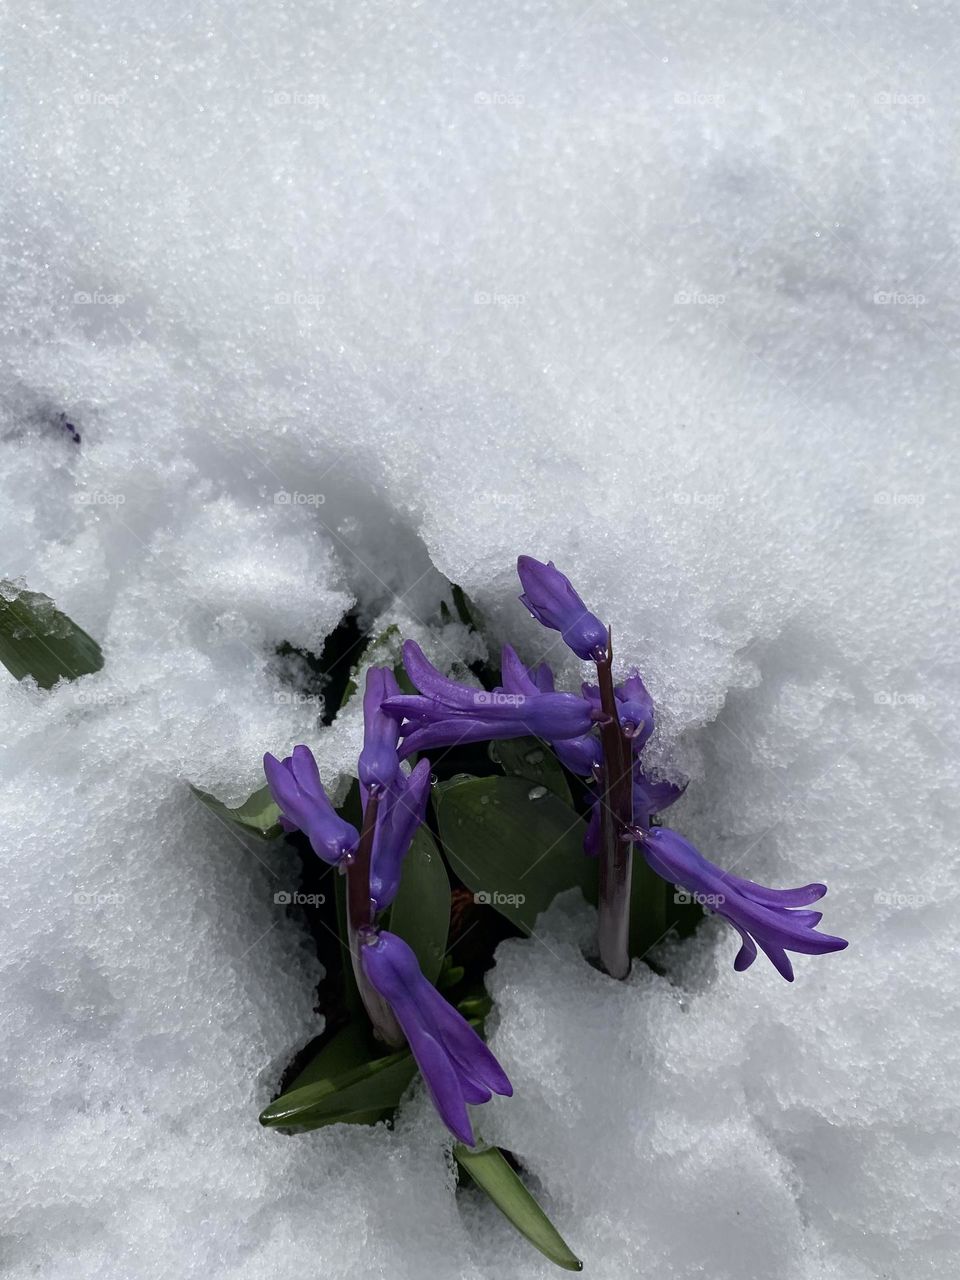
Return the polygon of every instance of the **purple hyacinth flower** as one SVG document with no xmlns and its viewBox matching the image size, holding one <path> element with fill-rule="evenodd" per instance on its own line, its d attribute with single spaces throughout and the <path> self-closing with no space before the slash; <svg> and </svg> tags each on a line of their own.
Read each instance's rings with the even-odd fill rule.
<svg viewBox="0 0 960 1280">
<path fill-rule="evenodd" d="M 542 692 L 534 684 L 532 692 L 512 692 L 504 688 L 492 691 L 462 686 L 442 675 L 426 658 L 417 643 L 408 640 L 403 647 L 405 668 L 420 694 L 392 696 L 382 703 L 385 711 L 404 721 L 399 732 L 404 737 L 401 759 L 426 748 L 494 739 L 505 739 L 533 734 L 549 741 L 577 737 L 585 733 L 604 716 L 602 712 L 587 700 L 570 693 Z"/>
<path fill-rule="evenodd" d="M 559 631 L 565 643 L 582 659 L 596 661 L 606 653 L 608 642 L 607 628 L 586 606 L 566 576 L 557 569 L 552 561 L 545 564 L 529 556 L 519 556 L 516 567 L 525 592 L 519 598 L 536 620 L 546 627 Z"/>
<path fill-rule="evenodd" d="M 399 770 L 397 751 L 399 728 L 396 718 L 383 711 L 382 704 L 385 699 L 401 692 L 392 670 L 387 667 L 371 667 L 367 673 L 363 703 L 364 725 L 364 740 L 358 763 L 359 782 L 369 790 L 380 792 L 390 787 L 397 778 Z"/>
<path fill-rule="evenodd" d="M 386 909 L 394 899 L 399 888 L 403 864 L 416 831 L 423 820 L 430 789 L 431 775 L 431 763 L 425 759 L 419 762 L 408 777 L 398 770 L 397 779 L 382 793 L 378 809 L 371 860 L 370 893 L 378 912 Z"/>
<path fill-rule="evenodd" d="M 753 964 L 759 945 L 785 980 L 793 982 L 794 972 L 787 950 L 810 955 L 843 950 L 849 944 L 844 939 L 814 931 L 823 913 L 801 909 L 823 897 L 827 890 L 825 885 L 816 883 L 789 890 L 769 889 L 716 867 L 678 834 L 665 827 L 636 833 L 639 847 L 651 868 L 664 879 L 685 889 L 698 901 L 726 919 L 739 933 L 743 943 L 733 965 L 740 972 Z"/>
<path fill-rule="evenodd" d="M 678 800 L 686 788 L 686 784 L 677 784 L 664 780 L 656 781 L 648 777 L 639 766 L 635 764 L 634 773 L 633 802 L 634 820 L 638 825 L 644 826 L 649 825 L 650 817 L 663 811 Z"/>
<path fill-rule="evenodd" d="M 635 764 L 633 788 L 633 822 L 635 827 L 644 829 L 649 827 L 651 818 L 673 804 L 684 792 L 686 784 L 677 784 L 667 781 L 654 781 L 644 773 L 639 764 Z M 584 852 L 591 857 L 597 857 L 601 850 L 600 800 L 598 796 L 592 802 L 583 843 Z"/>
<path fill-rule="evenodd" d="M 510 645 L 505 643 L 502 650 L 501 665 L 501 676 L 504 692 L 525 694 L 555 692 L 554 676 L 548 664 L 542 661 L 536 668 L 528 669 Z M 599 739 L 593 732 L 572 738 L 551 740 L 551 745 L 563 765 L 574 774 L 585 777 L 593 775 L 602 765 L 602 751 Z M 599 709 L 599 697 L 595 704 Z"/>
<path fill-rule="evenodd" d="M 634 751 L 639 752 L 649 738 L 654 728 L 654 710 L 653 701 L 638 672 L 634 669 L 627 679 L 614 687 L 618 716 L 624 734 L 632 740 Z M 582 687 L 583 695 L 599 707 L 601 702 L 599 687 L 585 683 Z"/>
<path fill-rule="evenodd" d="M 493 1054 L 467 1022 L 423 976 L 413 951 L 401 938 L 387 931 L 369 931 L 362 937 L 361 964 L 368 981 L 390 1005 L 406 1037 L 438 1113 L 455 1137 L 473 1147 L 475 1139 L 466 1105 L 486 1103 L 494 1093 L 511 1097 L 512 1086 Z"/>
<path fill-rule="evenodd" d="M 307 836 L 315 853 L 326 862 L 336 865 L 354 853 L 359 842 L 359 833 L 335 812 L 323 788 L 316 762 L 310 749 L 304 745 L 297 745 L 290 756 L 281 761 L 268 752 L 263 759 L 264 771 L 271 796 L 281 811 L 281 821 L 287 829 L 299 829 Z"/>
</svg>

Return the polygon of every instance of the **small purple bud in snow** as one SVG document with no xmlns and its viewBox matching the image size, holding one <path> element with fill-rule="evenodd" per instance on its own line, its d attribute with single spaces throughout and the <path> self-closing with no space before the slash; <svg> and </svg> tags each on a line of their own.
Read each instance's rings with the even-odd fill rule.
<svg viewBox="0 0 960 1280">
<path fill-rule="evenodd" d="M 371 930 L 362 934 L 361 963 L 368 981 L 390 1005 L 406 1037 L 440 1117 L 458 1139 L 472 1147 L 475 1138 L 466 1105 L 488 1102 L 494 1092 L 511 1097 L 513 1088 L 493 1054 L 458 1011 L 454 1009 L 423 975 L 412 949 L 399 937 L 389 932 Z"/>
<path fill-rule="evenodd" d="M 517 564 L 518 574 L 524 589 L 520 599 L 536 620 L 546 627 L 559 631 L 564 641 L 582 660 L 596 660 L 606 653 L 608 642 L 607 628 L 586 606 L 569 581 L 555 566 L 552 561 L 545 564 L 529 556 L 519 556 Z"/>
<path fill-rule="evenodd" d="M 281 812 L 281 824 L 287 829 L 299 829 L 307 836 L 315 853 L 326 862 L 335 866 L 354 853 L 359 842 L 359 833 L 335 812 L 323 788 L 315 759 L 307 745 L 297 745 L 290 756 L 281 761 L 268 752 L 264 757 L 263 766 L 270 793 Z"/>
</svg>

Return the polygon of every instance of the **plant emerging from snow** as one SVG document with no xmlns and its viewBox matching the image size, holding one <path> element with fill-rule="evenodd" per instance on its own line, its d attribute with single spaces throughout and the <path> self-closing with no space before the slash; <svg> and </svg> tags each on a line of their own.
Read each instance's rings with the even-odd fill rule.
<svg viewBox="0 0 960 1280">
<path fill-rule="evenodd" d="M 683 787 L 651 777 L 641 758 L 654 726 L 654 705 L 638 671 L 614 683 L 612 635 L 554 564 L 523 556 L 518 561 L 523 603 L 541 625 L 557 631 L 574 654 L 595 666 L 596 683 L 584 683 L 579 693 L 558 690 L 547 662 L 528 668 L 509 644 L 502 649 L 500 683 L 489 689 L 458 683 L 440 672 L 412 639 L 403 644 L 403 672 L 415 692 L 404 692 L 390 667 L 369 667 L 363 700 L 364 740 L 358 764 L 360 829 L 332 807 L 310 748 L 300 745 L 283 761 L 266 754 L 264 772 L 284 830 L 301 830 L 317 856 L 346 877 L 345 927 L 356 989 L 375 1035 L 394 1055 L 374 1060 L 368 1072 L 399 1069 L 408 1046 L 440 1116 L 458 1141 L 457 1158 L 485 1185 L 470 1161 L 476 1140 L 468 1108 L 513 1091 L 507 1076 L 475 1028 L 477 1003 L 467 998 L 456 1008 L 423 972 L 412 942 L 386 926 L 414 839 L 426 820 L 433 770 L 445 753 L 468 744 L 538 739 L 552 747 L 564 791 L 563 770 L 581 781 L 581 816 L 565 811 L 581 834 L 582 851 L 598 870 L 599 955 L 602 966 L 614 979 L 627 977 L 633 956 L 644 955 L 672 927 L 653 910 L 638 948 L 630 910 L 639 908 L 633 869 L 636 853 L 642 858 L 639 909 L 664 901 L 663 885 L 676 886 L 732 924 L 742 939 L 734 968 L 748 969 L 760 948 L 788 982 L 795 976 L 787 952 L 819 954 L 843 949 L 846 940 L 816 931 L 822 913 L 806 909 L 827 891 L 819 882 L 794 889 L 768 889 L 715 866 L 678 833 L 659 825 L 657 816 L 679 798 Z M 307 1086 L 283 1096 L 268 1109 L 273 1119 L 299 1121 L 329 1095 Z M 441 847 L 464 882 L 482 873 L 455 855 L 441 815 L 464 779 L 456 778 L 438 822 Z M 546 861 L 545 902 L 564 885 L 569 866 L 550 882 L 549 861 L 560 841 L 554 840 L 532 866 Z M 577 1264 L 558 1236 L 551 1247 L 534 1241 L 564 1266 Z M 420 752 L 440 750 L 439 757 L 408 764 Z M 525 895 L 500 894 L 512 909 Z M 356 1119 L 348 1105 L 333 1118 Z M 446 970 L 447 986 L 463 978 Z M 511 1215 L 510 1196 L 500 1206 Z M 352 1077 L 343 1090 L 357 1089 Z M 492 901 L 485 891 L 475 901 Z"/>
</svg>

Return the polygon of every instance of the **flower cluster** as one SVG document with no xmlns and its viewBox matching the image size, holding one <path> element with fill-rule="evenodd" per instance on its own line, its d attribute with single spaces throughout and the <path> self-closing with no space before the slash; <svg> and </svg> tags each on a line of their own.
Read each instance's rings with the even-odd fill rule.
<svg viewBox="0 0 960 1280">
<path fill-rule="evenodd" d="M 348 877 L 351 949 L 359 989 L 375 1029 L 390 1044 L 406 1038 L 441 1118 L 459 1140 L 473 1146 L 475 1140 L 466 1105 L 487 1102 L 494 1092 L 509 1096 L 513 1091 L 504 1071 L 475 1031 L 422 974 L 413 951 L 402 938 L 378 926 L 377 917 L 391 905 L 399 888 L 404 860 L 424 815 L 430 788 L 431 768 L 426 758 L 408 773 L 398 752 L 400 728 L 397 718 L 384 710 L 384 705 L 401 694 L 393 672 L 387 668 L 369 668 L 364 693 L 364 741 L 357 765 L 364 821 L 360 832 L 336 813 L 322 785 L 316 762 L 308 746 L 297 745 L 289 758 L 280 761 L 268 753 L 264 758 L 264 774 L 286 830 L 302 830 L 319 858 L 344 870 Z"/>
<path fill-rule="evenodd" d="M 642 765 L 642 751 L 654 728 L 654 704 L 637 670 L 615 686 L 610 677 L 612 646 L 609 632 L 555 565 L 522 555 L 517 568 L 525 592 L 519 597 L 539 623 L 558 632 L 578 657 L 597 663 L 598 684 L 583 684 L 580 696 L 556 691 L 553 673 L 546 662 L 528 670 L 509 644 L 502 649 L 501 686 L 491 694 L 456 684 L 434 669 L 414 642 L 404 644 L 404 665 L 420 696 L 394 696 L 384 700 L 384 711 L 401 718 L 402 755 L 427 747 L 532 734 L 546 739 L 569 772 L 592 780 L 592 803 L 583 846 L 587 855 L 621 857 L 623 841 L 638 849 L 650 867 L 664 879 L 707 902 L 740 933 L 743 944 L 734 964 L 739 971 L 750 966 L 760 947 L 785 979 L 793 981 L 793 971 L 786 950 L 815 955 L 845 948 L 846 940 L 814 931 L 822 913 L 800 910 L 825 894 L 825 885 L 813 884 L 794 890 L 771 890 L 718 868 L 675 832 L 651 826 L 651 819 L 678 800 L 683 787 L 649 777 Z M 622 914 L 628 907 L 622 888 L 616 906 Z M 476 714 L 481 698 L 484 715 Z M 610 833 L 604 849 L 604 827 Z"/>
<path fill-rule="evenodd" d="M 845 948 L 844 939 L 816 931 L 822 913 L 805 909 L 827 892 L 819 882 L 786 890 L 769 889 L 717 867 L 677 833 L 654 823 L 654 817 L 678 800 L 683 788 L 656 778 L 644 767 L 643 754 L 654 728 L 654 702 L 636 670 L 619 683 L 612 681 L 612 633 L 585 605 L 567 578 L 553 565 L 523 555 L 518 562 L 523 602 L 537 621 L 556 632 L 580 659 L 596 664 L 596 683 L 585 682 L 578 693 L 559 690 L 547 662 L 528 668 L 509 644 L 502 647 L 501 684 L 491 691 L 458 683 L 442 674 L 411 639 L 403 645 L 404 667 L 417 693 L 404 694 L 389 667 L 369 669 L 363 698 L 364 740 L 357 767 L 363 818 L 359 831 L 336 812 L 324 790 L 315 759 L 307 746 L 297 746 L 286 760 L 264 756 L 264 772 L 285 829 L 303 831 L 318 857 L 346 873 L 351 956 L 360 993 L 376 1033 L 390 1045 L 408 1043 L 441 1118 L 457 1138 L 472 1145 L 475 1139 L 467 1107 L 513 1091 L 501 1066 L 467 1021 L 425 977 L 409 944 L 378 922 L 398 893 L 405 858 L 428 803 L 432 765 L 423 758 L 411 769 L 409 759 L 428 749 L 535 735 L 550 744 L 565 769 L 585 782 L 589 807 L 584 839 L 585 853 L 599 859 L 601 960 L 610 973 L 621 978 L 629 971 L 628 933 L 632 850 L 660 877 L 706 902 L 736 929 L 742 941 L 734 968 L 747 969 L 761 948 L 785 980 L 794 979 L 789 953 L 820 954 Z"/>
</svg>

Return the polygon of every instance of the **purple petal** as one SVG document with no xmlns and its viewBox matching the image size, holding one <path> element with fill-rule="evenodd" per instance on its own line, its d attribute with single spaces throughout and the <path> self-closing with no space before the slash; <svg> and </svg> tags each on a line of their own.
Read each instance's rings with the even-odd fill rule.
<svg viewBox="0 0 960 1280">
<path fill-rule="evenodd" d="M 392 670 L 386 667 L 371 667 L 367 673 L 363 703 L 364 725 L 364 740 L 358 763 L 358 773 L 361 783 L 369 790 L 387 788 L 396 779 L 399 769 L 397 750 L 399 726 L 395 718 L 383 711 L 382 704 L 389 697 L 401 693 Z"/>
<path fill-rule="evenodd" d="M 545 564 L 529 556 L 519 556 L 517 563 L 517 569 L 524 591 L 520 598 L 536 620 L 546 627 L 560 631 L 566 644 L 583 660 L 595 660 L 606 651 L 608 640 L 607 629 L 599 619 L 588 610 L 568 579 L 556 567 L 552 561 Z"/>
</svg>

